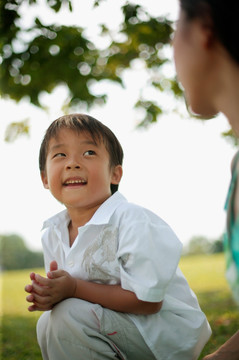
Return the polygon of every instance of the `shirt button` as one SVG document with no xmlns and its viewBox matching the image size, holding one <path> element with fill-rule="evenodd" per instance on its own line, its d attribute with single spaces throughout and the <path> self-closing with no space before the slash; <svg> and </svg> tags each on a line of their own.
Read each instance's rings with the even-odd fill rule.
<svg viewBox="0 0 239 360">
<path fill-rule="evenodd" d="M 73 267 L 74 266 L 74 262 L 73 261 L 69 261 L 68 264 L 68 266 Z"/>
</svg>

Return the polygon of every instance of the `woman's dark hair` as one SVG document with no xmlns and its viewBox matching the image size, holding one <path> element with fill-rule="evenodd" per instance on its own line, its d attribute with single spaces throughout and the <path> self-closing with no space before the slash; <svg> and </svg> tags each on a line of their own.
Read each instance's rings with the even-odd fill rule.
<svg viewBox="0 0 239 360">
<path fill-rule="evenodd" d="M 92 117 L 88 115 L 82 114 L 73 114 L 69 115 L 66 115 L 59 118 L 52 122 L 52 123 L 47 130 L 41 144 L 39 156 L 39 167 L 41 172 L 45 170 L 46 160 L 48 151 L 49 143 L 51 139 L 57 137 L 61 129 L 69 129 L 78 133 L 88 133 L 92 138 L 96 144 L 102 142 L 103 142 L 109 154 L 110 164 L 110 168 L 118 165 L 122 165 L 123 161 L 123 150 L 118 140 L 114 134 L 109 128 L 99 121 Z M 112 194 L 118 190 L 118 184 L 111 184 L 111 190 Z"/>
<path fill-rule="evenodd" d="M 239 35 L 239 0 L 179 0 L 180 2 L 181 8 L 185 13 L 188 20 L 192 20 L 196 18 L 207 19 L 205 18 L 210 18 L 212 23 L 214 34 L 235 61 L 239 64 L 239 41 L 238 43 Z"/>
</svg>

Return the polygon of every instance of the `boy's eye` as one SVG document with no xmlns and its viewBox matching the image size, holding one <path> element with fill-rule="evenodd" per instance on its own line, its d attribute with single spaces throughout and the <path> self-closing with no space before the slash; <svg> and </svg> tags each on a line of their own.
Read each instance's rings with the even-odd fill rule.
<svg viewBox="0 0 239 360">
<path fill-rule="evenodd" d="M 67 156 L 63 153 L 58 153 L 54 155 L 53 158 L 59 157 L 63 157 Z"/>
<path fill-rule="evenodd" d="M 84 155 L 89 156 L 95 155 L 96 154 L 95 151 L 91 150 L 89 150 L 85 152 L 84 151 Z"/>
</svg>

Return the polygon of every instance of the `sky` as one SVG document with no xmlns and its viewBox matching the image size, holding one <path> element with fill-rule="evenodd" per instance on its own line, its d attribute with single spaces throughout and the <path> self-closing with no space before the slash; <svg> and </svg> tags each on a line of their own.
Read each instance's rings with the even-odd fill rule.
<svg viewBox="0 0 239 360">
<path fill-rule="evenodd" d="M 133 108 L 145 79 L 141 68 L 136 66 L 134 70 L 124 74 L 125 88 L 105 82 L 95 88 L 95 92 L 105 91 L 109 94 L 107 104 L 103 107 L 95 107 L 87 112 L 110 127 L 118 138 L 124 148 L 124 172 L 119 190 L 131 201 L 152 210 L 166 221 L 173 229 L 185 246 L 193 236 L 205 236 L 212 240 L 221 236 L 225 226 L 224 203 L 230 180 L 230 164 L 236 149 L 220 135 L 230 127 L 223 114 L 212 120 L 204 122 L 190 118 L 182 101 L 177 103 L 173 97 L 165 94 L 152 93 L 152 98 L 164 104 L 168 111 L 160 117 L 157 123 L 146 129 L 138 129 L 137 124 L 141 115 Z M 52 121 L 63 114 L 61 107 L 66 94 L 64 88 L 59 87 L 49 96 L 44 94 L 41 99 L 48 110 L 44 111 L 31 105 L 25 100 L 17 104 L 13 100 L 0 99 L 1 118 L 0 125 L 0 148 L 1 178 L 0 197 L 1 201 L 0 214 L 0 234 L 10 234 L 15 233 L 21 236 L 32 250 L 41 250 L 40 231 L 44 220 L 64 209 L 41 184 L 38 167 L 38 151 L 45 131 Z M 49 22 L 55 21 L 67 24 L 77 23 L 81 26 L 87 26 L 87 30 L 94 40 L 97 35 L 97 21 L 101 23 L 107 13 L 108 26 L 115 26 L 116 20 L 110 13 L 116 14 L 115 6 L 123 5 L 124 1 L 107 2 L 94 12 L 86 1 L 84 11 L 76 7 L 83 2 L 76 2 L 74 14 L 56 18 L 55 14 L 51 13 L 46 17 Z M 5 143 L 4 133 L 9 123 L 29 117 L 30 137 L 19 137 L 14 143 Z M 137 2 L 145 6 L 154 15 L 168 14 L 173 21 L 177 18 L 177 0 L 168 0 L 160 10 L 157 1 L 142 0 Z M 173 63 L 168 71 L 175 72 Z M 172 111 L 176 104 L 178 112 Z M 169 53 L 173 60 L 173 55 Z"/>
</svg>

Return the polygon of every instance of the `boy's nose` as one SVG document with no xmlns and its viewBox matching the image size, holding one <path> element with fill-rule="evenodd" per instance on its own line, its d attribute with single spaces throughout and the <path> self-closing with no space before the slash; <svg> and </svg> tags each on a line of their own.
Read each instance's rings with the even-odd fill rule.
<svg viewBox="0 0 239 360">
<path fill-rule="evenodd" d="M 75 160 L 71 160 L 67 163 L 66 168 L 69 169 L 80 169 L 81 167 L 80 163 L 77 161 Z"/>
<path fill-rule="evenodd" d="M 67 165 L 67 169 L 80 169 L 80 165 Z"/>
</svg>

